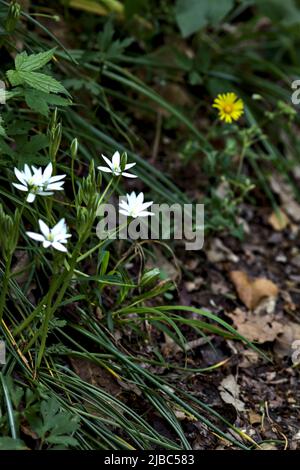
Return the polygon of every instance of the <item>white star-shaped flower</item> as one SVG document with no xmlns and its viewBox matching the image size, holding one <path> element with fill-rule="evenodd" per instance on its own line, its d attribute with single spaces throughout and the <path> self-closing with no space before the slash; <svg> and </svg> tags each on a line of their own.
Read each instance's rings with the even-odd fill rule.
<svg viewBox="0 0 300 470">
<path fill-rule="evenodd" d="M 67 243 L 67 239 L 72 235 L 67 233 L 67 228 L 64 217 L 51 229 L 46 225 L 47 224 L 40 219 L 38 220 L 41 233 L 37 233 L 29 231 L 25 233 L 31 238 L 37 241 L 42 242 L 44 248 L 47 248 L 51 246 L 57 250 L 63 252 L 67 252 L 67 248 L 63 245 Z"/>
<path fill-rule="evenodd" d="M 119 208 L 120 206 L 119 212 L 123 215 L 134 218 L 141 217 L 145 217 L 151 215 L 155 214 L 146 210 L 146 209 L 152 205 L 153 201 L 148 202 L 144 202 L 144 193 L 140 192 L 137 196 L 135 192 L 130 193 L 132 194 L 126 194 L 127 202 L 123 199 L 119 204 Z"/>
<path fill-rule="evenodd" d="M 43 172 L 41 167 L 37 168 L 33 166 L 29 167 L 26 163 L 23 172 L 14 167 L 14 172 L 17 178 L 21 184 L 17 183 L 12 183 L 15 187 L 21 191 L 28 192 L 28 195 L 26 199 L 27 202 L 32 203 L 35 199 L 36 195 L 45 196 L 54 195 L 53 191 L 59 190 L 63 190 L 64 181 L 60 181 L 67 175 L 61 175 L 51 176 L 53 169 L 52 163 L 49 163 Z"/>
<path fill-rule="evenodd" d="M 120 154 L 117 150 L 112 157 L 112 161 L 109 160 L 106 156 L 102 155 L 103 159 L 104 159 L 108 166 L 107 167 L 101 166 L 98 167 L 98 170 L 103 171 L 101 172 L 111 173 L 116 176 L 124 176 L 130 178 L 136 178 L 137 176 L 130 173 L 127 173 L 126 170 L 128 170 L 134 166 L 136 165 L 136 163 L 132 163 L 126 164 L 124 169 L 122 171 L 121 166 L 121 158 Z"/>
</svg>

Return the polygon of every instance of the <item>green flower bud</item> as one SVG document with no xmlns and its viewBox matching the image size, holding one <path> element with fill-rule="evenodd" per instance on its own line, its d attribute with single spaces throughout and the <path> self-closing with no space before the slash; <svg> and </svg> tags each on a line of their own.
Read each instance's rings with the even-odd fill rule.
<svg viewBox="0 0 300 470">
<path fill-rule="evenodd" d="M 8 13 L 5 23 L 5 29 L 8 33 L 12 33 L 15 29 L 17 23 L 19 19 L 21 11 L 21 7 L 16 1 L 12 1 L 9 6 Z"/>
</svg>

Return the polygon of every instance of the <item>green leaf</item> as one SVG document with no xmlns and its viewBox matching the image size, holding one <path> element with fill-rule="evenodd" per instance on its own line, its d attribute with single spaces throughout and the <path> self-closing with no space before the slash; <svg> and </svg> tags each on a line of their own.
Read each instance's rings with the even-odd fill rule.
<svg viewBox="0 0 300 470">
<path fill-rule="evenodd" d="M 49 444 L 63 444 L 64 447 L 77 445 L 77 440 L 71 435 L 79 428 L 79 418 L 73 414 L 62 410 L 57 400 L 53 396 L 47 400 L 43 400 L 40 407 L 40 411 L 41 417 L 36 415 L 28 415 L 28 420 L 33 430 L 38 436 Z"/>
<path fill-rule="evenodd" d="M 125 14 L 127 19 L 131 19 L 134 15 L 139 14 L 144 12 L 148 5 L 148 0 L 125 0 Z"/>
<path fill-rule="evenodd" d="M 31 140 L 24 145 L 23 144 L 22 152 L 23 156 L 26 154 L 33 155 L 37 154 L 39 151 L 43 149 L 48 147 L 49 143 L 49 141 L 48 137 L 44 134 L 38 134 L 29 139 Z"/>
<path fill-rule="evenodd" d="M 208 25 L 217 25 L 233 7 L 234 1 L 230 0 L 177 0 L 175 8 L 175 12 L 176 20 L 183 37 L 187 37 Z"/>
<path fill-rule="evenodd" d="M 27 446 L 26 445 L 22 440 L 18 439 L 13 439 L 12 437 L 6 436 L 4 437 L 0 437 L 0 451 L 7 450 L 27 450 Z"/>
<path fill-rule="evenodd" d="M 67 91 L 57 80 L 50 76 L 41 73 L 24 71 L 17 71 L 9 70 L 7 72 L 7 76 L 11 84 L 15 86 L 23 84 L 27 84 L 33 88 L 46 93 L 63 93 L 68 95 Z"/>
<path fill-rule="evenodd" d="M 41 73 L 33 72 L 18 72 L 22 78 L 25 83 L 29 85 L 38 90 L 42 91 L 46 93 L 62 93 L 69 94 L 66 90 L 57 80 L 50 76 Z"/>
<path fill-rule="evenodd" d="M 299 8 L 294 0 L 285 0 L 284 2 L 281 0 L 256 0 L 257 6 L 262 14 L 271 18 L 275 22 L 281 23 L 286 26 L 290 26 L 295 25 L 300 23 L 300 13 Z"/>
<path fill-rule="evenodd" d="M 28 56 L 26 52 L 17 55 L 15 61 L 15 66 L 17 71 L 24 71 L 31 72 L 40 68 L 47 64 L 52 58 L 54 54 L 56 47 L 48 51 L 36 54 L 32 54 Z"/>
<path fill-rule="evenodd" d="M 5 128 L 4 130 L 3 123 L 3 119 L 0 115 L 0 136 L 5 137 L 6 135 Z"/>
<path fill-rule="evenodd" d="M 25 100 L 27 105 L 34 111 L 43 115 L 48 116 L 49 110 L 49 105 L 60 106 L 68 106 L 71 102 L 71 101 L 56 95 L 49 94 L 33 89 L 25 89 Z"/>
</svg>

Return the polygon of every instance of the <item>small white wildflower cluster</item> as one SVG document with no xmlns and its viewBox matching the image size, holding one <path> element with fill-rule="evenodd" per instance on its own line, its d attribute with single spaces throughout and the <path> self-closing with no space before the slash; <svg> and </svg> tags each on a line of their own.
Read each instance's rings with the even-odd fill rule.
<svg viewBox="0 0 300 470">
<path fill-rule="evenodd" d="M 59 191 L 63 190 L 65 174 L 52 176 L 53 171 L 53 167 L 50 162 L 44 170 L 40 167 L 31 166 L 31 169 L 26 163 L 22 172 L 16 168 L 14 170 L 15 175 L 20 183 L 11 183 L 19 190 L 28 193 L 26 201 L 32 204 L 37 196 L 49 196 L 54 194 L 54 191 Z M 26 234 L 35 241 L 41 242 L 44 248 L 52 247 L 57 250 L 63 252 L 67 252 L 66 243 L 71 234 L 67 233 L 67 227 L 64 217 L 53 228 L 49 228 L 43 220 L 39 219 L 39 223 L 40 233 L 28 231 Z M 122 200 L 119 205 L 119 212 L 123 215 L 133 218 L 151 216 L 155 214 L 146 210 L 153 204 L 153 201 L 148 202 L 144 202 L 144 195 L 142 191 L 138 195 L 134 192 L 126 195 L 127 201 Z M 122 176 L 130 178 L 138 177 L 126 171 L 130 169 L 137 163 L 126 163 L 122 169 L 120 153 L 118 151 L 113 154 L 111 162 L 107 157 L 103 155 L 102 156 L 108 166 L 107 167 L 99 166 L 98 169 L 103 172 L 110 173 L 114 176 L 118 177 Z"/>
<path fill-rule="evenodd" d="M 126 195 L 127 201 L 121 201 L 119 205 L 119 212 L 123 215 L 134 218 L 141 217 L 145 217 L 154 215 L 153 213 L 145 210 L 153 204 L 153 201 L 145 203 L 144 200 L 144 195 L 141 191 L 137 196 L 135 192 Z M 125 172 L 129 169 L 133 167 L 136 163 L 130 163 L 125 165 L 124 170 L 122 170 L 121 165 L 121 158 L 120 154 L 117 150 L 112 157 L 112 162 L 106 156 L 102 155 L 102 156 L 106 163 L 107 163 L 108 167 L 99 166 L 98 169 L 103 172 L 111 173 L 115 176 L 123 176 L 131 178 L 135 178 L 138 176 Z"/>
<path fill-rule="evenodd" d="M 37 241 L 42 242 L 44 248 L 47 248 L 51 246 L 57 250 L 63 252 L 67 252 L 67 248 L 63 245 L 67 243 L 67 239 L 72 235 L 67 233 L 67 228 L 64 217 L 51 229 L 40 219 L 38 220 L 41 233 L 37 233 L 28 231 L 26 234 L 33 239 Z"/>
<path fill-rule="evenodd" d="M 33 166 L 29 167 L 26 163 L 24 167 L 24 171 L 21 171 L 16 168 L 14 170 L 15 174 L 17 178 L 21 184 L 13 183 L 14 186 L 21 191 L 28 192 L 28 195 L 26 201 L 32 203 L 35 199 L 37 195 L 43 196 L 54 195 L 53 191 L 59 190 L 63 190 L 64 181 L 59 181 L 64 179 L 66 175 L 62 175 L 52 176 L 53 168 L 52 163 L 49 163 L 43 173 L 42 168 L 37 168 Z"/>
</svg>

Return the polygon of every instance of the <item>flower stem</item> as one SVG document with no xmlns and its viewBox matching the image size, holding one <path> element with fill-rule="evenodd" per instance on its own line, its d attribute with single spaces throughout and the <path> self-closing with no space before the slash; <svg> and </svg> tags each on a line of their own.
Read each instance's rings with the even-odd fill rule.
<svg viewBox="0 0 300 470">
<path fill-rule="evenodd" d="M 2 289 L 1 288 L 0 301 L 0 323 L 1 325 L 5 305 L 6 297 L 8 289 L 9 283 L 10 274 L 10 270 L 12 258 L 12 253 L 10 253 L 7 258 L 5 269 L 3 276 Z"/>
</svg>

